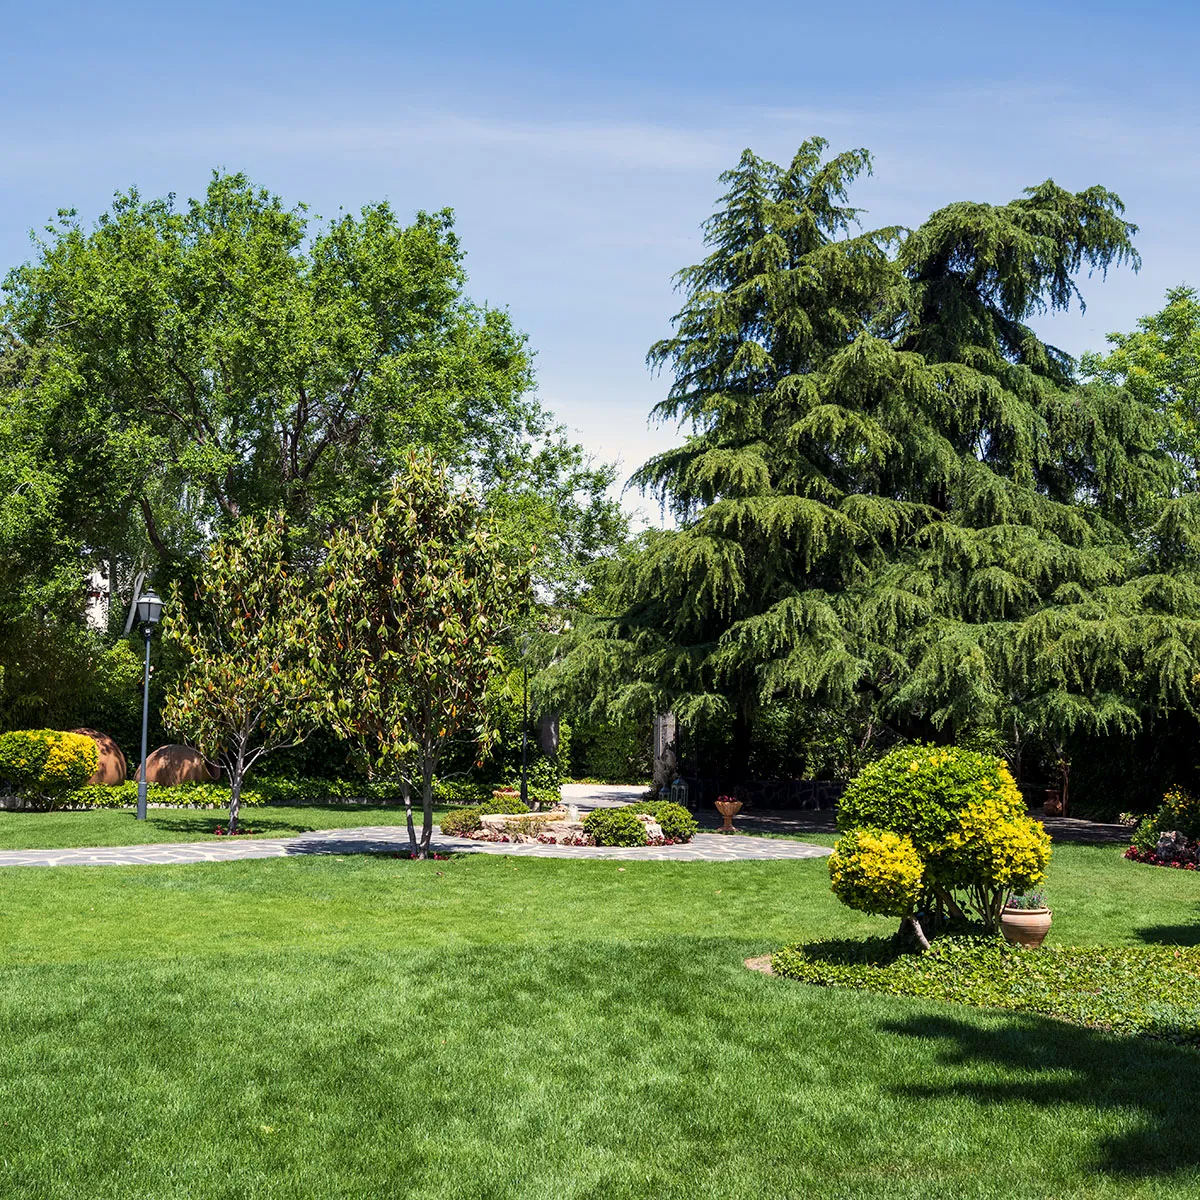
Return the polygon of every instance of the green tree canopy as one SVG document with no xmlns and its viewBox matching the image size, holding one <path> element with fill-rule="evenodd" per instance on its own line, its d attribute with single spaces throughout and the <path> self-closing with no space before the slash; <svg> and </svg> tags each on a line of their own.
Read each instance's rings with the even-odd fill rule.
<svg viewBox="0 0 1200 1200">
<path fill-rule="evenodd" d="M 1054 736 L 1064 728 L 1130 725 L 1142 698 L 1128 694 L 1135 671 L 1154 677 L 1158 700 L 1185 703 L 1197 665 L 1197 593 L 1191 582 L 1135 581 L 1147 565 L 1139 543 L 1176 475 L 1157 409 L 1129 391 L 1100 382 L 1079 387 L 1070 356 L 1042 341 L 1027 322 L 1078 299 L 1077 276 L 1137 259 L 1119 198 L 1100 187 L 1072 194 L 1049 180 L 1007 204 L 951 203 L 912 231 L 893 226 L 863 232 L 847 197 L 871 158 L 862 150 L 826 157 L 824 141 L 813 138 L 783 167 L 745 152 L 706 231 L 710 255 L 676 277 L 684 299 L 671 336 L 652 347 L 649 361 L 674 376 L 657 414 L 691 428 L 683 444 L 646 463 L 634 480 L 659 494 L 678 528 L 654 534 L 609 585 L 610 619 L 583 623 L 559 669 L 562 685 L 621 710 L 675 708 L 681 718 L 745 721 L 776 696 L 813 697 L 859 711 L 865 730 L 884 722 L 963 735 L 977 728 Z M 1160 652 L 1169 625 L 1171 654 Z"/>
<path fill-rule="evenodd" d="M 11 271 L 4 286 L 3 409 L 35 438 L 28 445 L 60 496 L 58 516 L 83 549 L 102 556 L 148 542 L 158 560 L 187 558 L 238 517 L 280 509 L 297 535 L 317 545 L 324 532 L 367 507 L 413 445 L 430 449 L 457 474 L 498 495 L 515 522 L 532 507 L 562 558 L 547 558 L 547 571 L 566 577 L 620 531 L 619 512 L 603 495 L 612 473 L 591 463 L 537 402 L 528 343 L 503 310 L 477 306 L 464 295 L 463 255 L 449 210 L 424 214 L 405 226 L 383 202 L 314 227 L 303 205 L 292 207 L 239 174 L 214 174 L 203 198 L 179 206 L 172 197 L 147 201 L 135 190 L 121 195 L 90 230 L 68 211 L 37 240 L 34 260 Z"/>
<path fill-rule="evenodd" d="M 1085 354 L 1080 362 L 1084 375 L 1126 389 L 1147 406 L 1162 412 L 1167 422 L 1171 449 L 1182 467 L 1182 488 L 1187 491 L 1200 490 L 1200 298 L 1194 288 L 1181 286 L 1168 290 L 1164 309 L 1141 319 L 1136 330 L 1128 334 L 1112 333 L 1107 337 L 1112 349 L 1106 354 Z"/>
</svg>

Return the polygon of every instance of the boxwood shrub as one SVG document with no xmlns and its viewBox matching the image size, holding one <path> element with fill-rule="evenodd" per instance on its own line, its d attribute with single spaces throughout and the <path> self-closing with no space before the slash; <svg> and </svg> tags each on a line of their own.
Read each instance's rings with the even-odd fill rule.
<svg viewBox="0 0 1200 1200">
<path fill-rule="evenodd" d="M 635 809 L 631 807 L 598 808 L 589 813 L 584 821 L 584 831 L 594 839 L 596 845 L 634 847 L 647 845 L 648 837 L 645 824 L 639 820 Z"/>
<path fill-rule="evenodd" d="M 689 842 L 698 830 L 699 826 L 693 815 L 681 805 L 664 800 L 637 801 L 627 806 L 633 812 L 649 815 L 659 824 L 665 837 L 677 842 Z"/>
<path fill-rule="evenodd" d="M 41 729 L 8 732 L 0 735 L 0 780 L 4 780 L 15 794 L 35 808 L 50 809 L 60 806 L 70 792 L 81 787 L 97 768 L 98 752 L 96 742 L 88 735 Z"/>
<path fill-rule="evenodd" d="M 465 836 L 480 829 L 482 811 L 479 806 L 464 806 L 452 810 L 443 817 L 440 823 L 441 832 L 448 836 Z"/>
</svg>

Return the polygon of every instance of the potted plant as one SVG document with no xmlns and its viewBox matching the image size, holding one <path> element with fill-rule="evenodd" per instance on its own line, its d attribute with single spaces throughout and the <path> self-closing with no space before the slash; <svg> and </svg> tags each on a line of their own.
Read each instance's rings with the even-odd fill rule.
<svg viewBox="0 0 1200 1200">
<path fill-rule="evenodd" d="M 743 808 L 743 802 L 730 795 L 723 795 L 718 797 L 715 803 L 716 808 L 723 818 L 723 824 L 717 832 L 730 833 L 734 832 L 734 827 L 731 819 Z"/>
<path fill-rule="evenodd" d="M 1003 935 L 1009 943 L 1029 948 L 1037 948 L 1042 944 L 1052 923 L 1052 911 L 1046 904 L 1045 894 L 1039 890 L 1026 893 L 1009 893 L 1001 913 L 1000 925 Z"/>
</svg>

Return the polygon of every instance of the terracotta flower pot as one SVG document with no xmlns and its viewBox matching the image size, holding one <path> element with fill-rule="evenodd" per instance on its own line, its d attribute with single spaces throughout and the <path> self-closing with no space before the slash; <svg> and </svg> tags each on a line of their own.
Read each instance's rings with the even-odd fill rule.
<svg viewBox="0 0 1200 1200">
<path fill-rule="evenodd" d="M 1037 948 L 1042 944 L 1051 926 L 1053 914 L 1049 908 L 1027 909 L 1016 909 L 1004 908 L 1001 914 L 1001 931 L 1008 943 L 1030 948 Z"/>
<path fill-rule="evenodd" d="M 730 833 L 734 832 L 734 827 L 731 820 L 743 807 L 742 801 L 734 800 L 717 800 L 714 805 L 723 818 L 723 824 L 717 832 Z"/>
</svg>

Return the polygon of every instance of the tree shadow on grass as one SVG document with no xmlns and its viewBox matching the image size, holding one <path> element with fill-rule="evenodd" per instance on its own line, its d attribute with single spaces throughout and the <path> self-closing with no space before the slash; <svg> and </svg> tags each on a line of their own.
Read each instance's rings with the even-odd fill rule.
<svg viewBox="0 0 1200 1200">
<path fill-rule="evenodd" d="M 227 824 L 228 816 L 215 811 L 211 816 L 192 820 L 150 817 L 147 822 L 154 828 L 173 833 L 188 833 L 198 836 L 211 835 L 217 826 L 223 827 Z M 264 820 L 254 815 L 249 816 L 243 811 L 239 823 L 254 830 L 255 835 L 274 836 L 300 835 L 317 831 L 317 827 L 285 820 L 271 819 Z"/>
<path fill-rule="evenodd" d="M 1186 946 L 1200 945 L 1200 906 L 1196 906 L 1194 920 L 1188 924 L 1157 925 L 1138 928 L 1134 932 L 1140 940 L 1147 943 Z"/>
<path fill-rule="evenodd" d="M 1195 1136 L 1200 1115 L 1197 1082 L 1200 1078 L 1200 1051 L 1142 1038 L 1126 1038 L 1038 1018 L 1015 1017 L 990 1027 L 950 1017 L 924 1016 L 882 1026 L 889 1033 L 943 1043 L 942 1064 L 964 1068 L 962 1080 L 938 1085 L 904 1085 L 897 1092 L 918 1100 L 958 1096 L 986 1105 L 1031 1104 L 1048 1109 L 1048 1119 L 1056 1120 L 1061 1107 L 1088 1109 L 1128 1123 L 1129 1114 L 1136 1114 L 1136 1126 L 1122 1133 L 1101 1138 L 1095 1148 L 1094 1170 L 1123 1177 L 1152 1177 L 1200 1167 L 1200 1140 Z M 1014 1077 L 1000 1081 L 979 1079 L 979 1066 L 989 1066 Z"/>
</svg>

